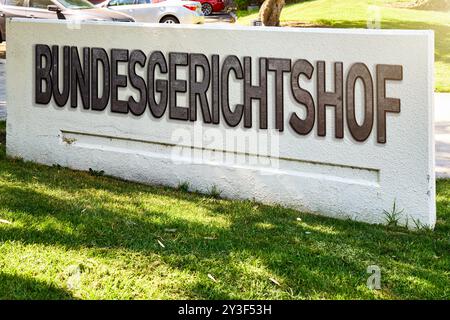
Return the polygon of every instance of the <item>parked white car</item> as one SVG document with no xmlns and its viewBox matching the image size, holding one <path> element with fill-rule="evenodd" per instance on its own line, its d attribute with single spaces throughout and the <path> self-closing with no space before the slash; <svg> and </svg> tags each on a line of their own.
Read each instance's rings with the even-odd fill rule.
<svg viewBox="0 0 450 320">
<path fill-rule="evenodd" d="M 204 16 L 201 9 L 201 3 L 195 1 L 175 0 L 108 0 L 98 5 L 98 6 L 107 8 L 114 11 L 125 13 L 133 18 L 136 22 L 159 23 L 171 23 L 194 24 L 200 24 L 204 23 Z"/>
</svg>

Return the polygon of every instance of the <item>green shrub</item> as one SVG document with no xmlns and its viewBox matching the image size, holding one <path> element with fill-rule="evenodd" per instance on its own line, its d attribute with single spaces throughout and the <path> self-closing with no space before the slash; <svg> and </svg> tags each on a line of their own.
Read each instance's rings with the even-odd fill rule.
<svg viewBox="0 0 450 320">
<path fill-rule="evenodd" d="M 246 10 L 248 6 L 254 4 L 261 5 L 263 1 L 249 0 L 234 0 L 234 2 L 239 10 Z"/>
</svg>

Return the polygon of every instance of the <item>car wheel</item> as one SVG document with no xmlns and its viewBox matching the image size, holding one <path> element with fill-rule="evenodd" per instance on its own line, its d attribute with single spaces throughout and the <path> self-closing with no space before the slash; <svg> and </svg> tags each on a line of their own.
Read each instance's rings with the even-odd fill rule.
<svg viewBox="0 0 450 320">
<path fill-rule="evenodd" d="M 207 3 L 203 3 L 201 8 L 204 15 L 207 16 L 211 15 L 213 11 L 213 8 L 211 4 Z"/>
<path fill-rule="evenodd" d="M 160 23 L 174 24 L 178 24 L 180 23 L 178 19 L 175 17 L 171 16 L 167 16 L 163 18 L 160 21 Z"/>
</svg>

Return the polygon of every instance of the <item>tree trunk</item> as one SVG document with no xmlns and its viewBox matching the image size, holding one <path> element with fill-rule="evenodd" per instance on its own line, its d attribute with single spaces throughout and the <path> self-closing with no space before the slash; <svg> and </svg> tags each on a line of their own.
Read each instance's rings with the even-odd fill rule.
<svg viewBox="0 0 450 320">
<path fill-rule="evenodd" d="M 261 21 L 264 26 L 279 26 L 280 24 L 280 18 L 281 12 L 285 4 L 285 0 L 265 0 L 261 7 L 259 12 L 259 16 Z"/>
<path fill-rule="evenodd" d="M 428 10 L 445 11 L 449 11 L 450 9 L 450 0 L 416 0 L 412 8 L 422 10 Z"/>
</svg>

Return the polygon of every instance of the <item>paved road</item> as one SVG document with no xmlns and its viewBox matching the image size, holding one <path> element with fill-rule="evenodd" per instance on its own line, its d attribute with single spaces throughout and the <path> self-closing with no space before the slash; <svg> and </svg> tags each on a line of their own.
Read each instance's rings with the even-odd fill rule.
<svg viewBox="0 0 450 320">
<path fill-rule="evenodd" d="M 450 177 L 450 93 L 435 93 L 435 126 L 436 156 L 435 154 L 436 162 L 436 173 L 438 177 Z M 5 84 L 5 67 L 6 59 L 0 59 L 0 120 L 6 119 L 6 108 L 5 103 L 6 99 Z"/>
</svg>

